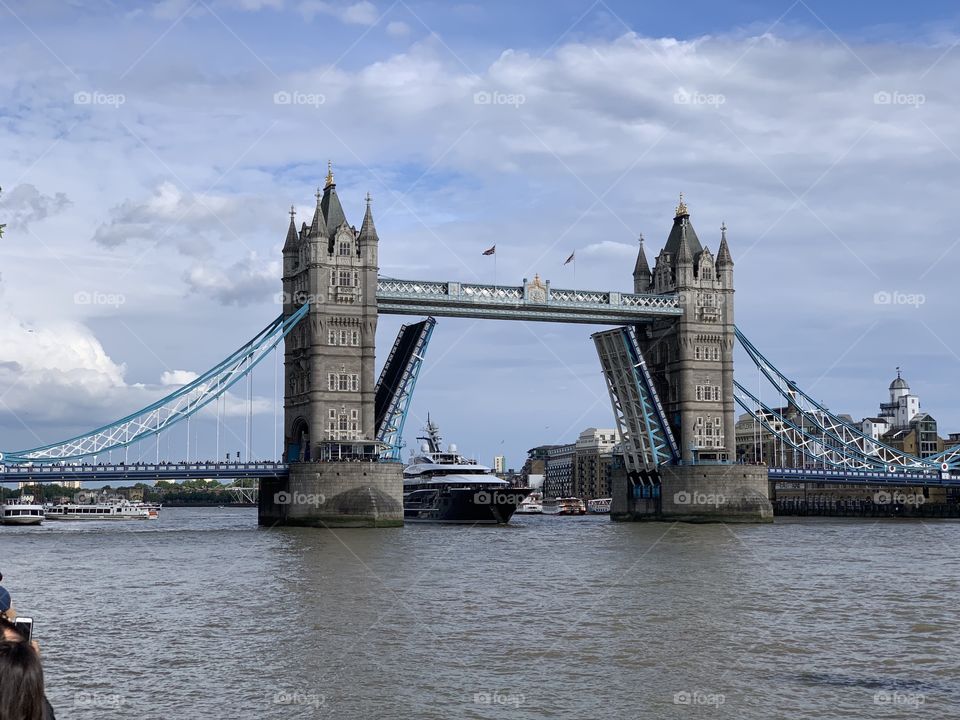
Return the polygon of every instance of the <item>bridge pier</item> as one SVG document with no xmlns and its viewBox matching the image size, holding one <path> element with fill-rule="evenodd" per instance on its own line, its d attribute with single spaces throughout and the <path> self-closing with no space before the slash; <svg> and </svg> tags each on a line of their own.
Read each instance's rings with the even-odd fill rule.
<svg viewBox="0 0 960 720">
<path fill-rule="evenodd" d="M 660 498 L 634 498 L 626 474 L 614 478 L 611 518 L 620 521 L 647 520 L 694 522 L 756 523 L 773 521 L 773 508 L 768 496 L 768 483 L 766 467 L 734 464 L 700 464 L 696 465 L 665 465 L 660 468 Z"/>
<path fill-rule="evenodd" d="M 258 506 L 258 523 L 263 526 L 289 525 L 332 528 L 343 527 L 398 527 L 403 525 L 402 488 L 402 467 L 398 462 L 343 462 L 291 463 L 288 478 L 261 481 Z"/>
</svg>

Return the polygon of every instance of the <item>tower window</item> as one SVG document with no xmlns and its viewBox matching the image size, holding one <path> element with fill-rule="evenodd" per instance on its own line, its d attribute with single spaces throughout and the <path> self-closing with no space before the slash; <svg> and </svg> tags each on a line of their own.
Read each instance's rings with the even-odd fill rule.
<svg viewBox="0 0 960 720">
<path fill-rule="evenodd" d="M 339 256 L 349 256 L 351 252 L 351 245 L 350 241 L 341 241 L 339 245 Z"/>
</svg>

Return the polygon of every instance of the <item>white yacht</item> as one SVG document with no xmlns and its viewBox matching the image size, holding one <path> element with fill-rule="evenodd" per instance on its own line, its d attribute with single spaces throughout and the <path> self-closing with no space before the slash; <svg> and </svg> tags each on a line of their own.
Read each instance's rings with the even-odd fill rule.
<svg viewBox="0 0 960 720">
<path fill-rule="evenodd" d="M 417 439 L 424 441 L 420 452 L 411 458 L 411 464 L 404 469 L 404 522 L 482 524 L 506 524 L 524 499 L 533 491 L 529 488 L 514 488 L 506 481 L 496 476 L 491 469 L 459 454 L 455 445 L 449 445 L 446 451 L 442 450 L 439 428 L 427 416 L 426 436 Z"/>
<path fill-rule="evenodd" d="M 543 495 L 541 491 L 537 490 L 533 490 L 521 503 L 517 509 L 515 514 L 543 514 Z"/>
<path fill-rule="evenodd" d="M 40 525 L 44 517 L 44 509 L 42 505 L 35 502 L 34 496 L 23 495 L 19 498 L 11 498 L 0 504 L 0 524 L 7 525 Z"/>
<path fill-rule="evenodd" d="M 45 506 L 45 519 L 50 520 L 140 520 L 157 519 L 159 515 L 159 506 L 152 506 L 141 503 L 132 503 L 125 499 L 111 499 L 92 503 L 70 503 Z"/>
</svg>

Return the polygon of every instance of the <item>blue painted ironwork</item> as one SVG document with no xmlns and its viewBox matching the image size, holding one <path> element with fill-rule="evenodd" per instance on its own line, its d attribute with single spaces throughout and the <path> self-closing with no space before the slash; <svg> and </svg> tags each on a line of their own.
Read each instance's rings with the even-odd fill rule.
<svg viewBox="0 0 960 720">
<path fill-rule="evenodd" d="M 0 465 L 0 483 L 45 483 L 131 480 L 137 482 L 164 480 L 205 479 L 230 480 L 235 479 L 282 478 L 288 475 L 288 464 L 263 460 L 263 462 L 238 462 L 200 463 L 194 462 L 120 464 L 66 463 L 23 464 L 6 466 Z"/>
<path fill-rule="evenodd" d="M 379 278 L 377 293 L 378 313 L 384 314 L 423 315 L 456 317 L 621 325 L 643 323 L 658 318 L 683 315 L 682 299 L 678 294 L 631 294 L 614 292 L 555 289 L 537 279 L 519 286 L 508 286 Z"/>
<path fill-rule="evenodd" d="M 943 472 L 929 471 L 922 473 L 916 473 L 852 470 L 769 467 L 768 472 L 768 480 L 780 482 L 836 484 L 847 485 L 888 486 L 909 487 L 960 487 L 960 475 Z"/>
<path fill-rule="evenodd" d="M 433 317 L 429 317 L 422 322 L 402 327 L 381 372 L 376 391 L 376 440 L 386 445 L 388 449 L 381 454 L 381 459 L 389 461 L 401 460 L 402 435 L 416 383 L 436 321 Z"/>
<path fill-rule="evenodd" d="M 250 373 L 257 364 L 272 351 L 307 314 L 310 305 L 305 304 L 288 316 L 280 316 L 243 346 L 195 380 L 145 408 L 112 423 L 71 439 L 31 449 L 3 453 L 0 459 L 7 463 L 50 462 L 82 458 L 125 447 L 156 434 L 189 417 L 226 392 L 237 382 Z"/>
<path fill-rule="evenodd" d="M 736 336 L 749 357 L 788 405 L 794 407 L 827 438 L 833 441 L 847 452 L 859 457 L 865 467 L 895 468 L 940 469 L 941 461 L 935 458 L 921 458 L 898 450 L 866 434 L 846 420 L 835 415 L 804 392 L 781 372 L 750 343 L 740 330 L 736 329 Z M 953 467 L 960 464 L 960 454 L 947 465 Z"/>
<path fill-rule="evenodd" d="M 661 465 L 678 461 L 680 453 L 637 341 L 634 328 L 627 326 L 592 334 L 602 367 L 623 449 L 625 468 L 630 476 L 641 477 L 642 472 L 648 473 Z"/>
</svg>

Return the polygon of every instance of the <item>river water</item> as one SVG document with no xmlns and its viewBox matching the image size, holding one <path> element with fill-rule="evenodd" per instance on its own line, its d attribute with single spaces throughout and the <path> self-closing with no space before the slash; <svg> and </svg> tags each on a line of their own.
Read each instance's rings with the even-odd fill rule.
<svg viewBox="0 0 960 720">
<path fill-rule="evenodd" d="M 865 718 L 910 717 L 960 718 L 960 596 L 959 521 L 789 519 L 764 526 L 611 523 L 606 517 L 518 517 L 507 527 L 417 526 L 385 530 L 258 529 L 254 509 L 167 508 L 156 522 L 47 523 L 37 528 L 0 528 L 0 569 L 22 615 L 32 615 L 43 654 L 49 699 L 64 718 L 603 718 Z"/>
</svg>

